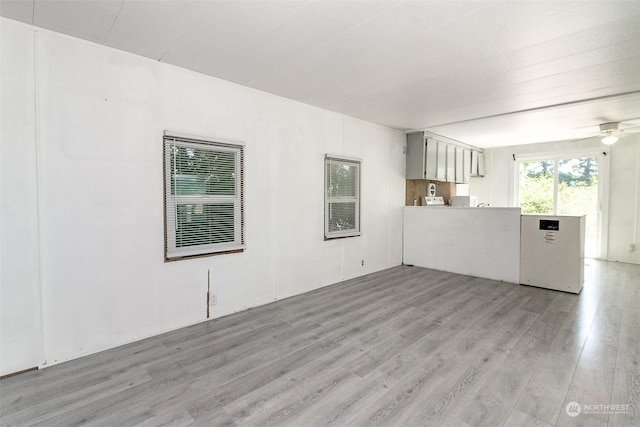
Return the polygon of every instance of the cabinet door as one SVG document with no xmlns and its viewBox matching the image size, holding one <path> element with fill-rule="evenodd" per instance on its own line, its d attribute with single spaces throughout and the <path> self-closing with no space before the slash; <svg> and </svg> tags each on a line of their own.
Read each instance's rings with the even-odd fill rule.
<svg viewBox="0 0 640 427">
<path fill-rule="evenodd" d="M 426 148 L 425 171 L 425 179 L 432 180 L 437 180 L 438 146 L 438 142 L 432 139 L 426 139 Z"/>
<path fill-rule="evenodd" d="M 476 150 L 472 150 L 471 169 L 471 176 L 478 176 L 482 177 L 485 173 L 484 153 L 480 152 Z"/>
<path fill-rule="evenodd" d="M 471 150 L 467 149 L 463 149 L 463 183 L 469 183 L 470 181 L 471 169 Z"/>
<path fill-rule="evenodd" d="M 438 141 L 437 144 L 437 163 L 436 180 L 441 181 L 446 181 L 447 157 L 446 148 L 447 148 L 445 143 Z"/>
<path fill-rule="evenodd" d="M 455 147 L 455 183 L 464 183 L 464 149 L 461 147 Z"/>
<path fill-rule="evenodd" d="M 482 176 L 481 177 L 485 175 L 485 162 L 484 153 L 480 152 L 478 152 L 478 167 L 477 172 L 478 176 Z"/>
<path fill-rule="evenodd" d="M 456 182 L 455 170 L 456 164 L 456 147 L 447 143 L 446 147 L 447 157 L 446 180 L 449 182 Z"/>
<path fill-rule="evenodd" d="M 477 176 L 478 166 L 478 156 L 477 158 L 478 153 L 476 150 L 472 150 L 471 153 L 471 176 Z"/>
<path fill-rule="evenodd" d="M 421 132 L 410 134 L 407 135 L 406 169 L 406 179 L 425 179 L 425 145 L 424 134 Z"/>
</svg>

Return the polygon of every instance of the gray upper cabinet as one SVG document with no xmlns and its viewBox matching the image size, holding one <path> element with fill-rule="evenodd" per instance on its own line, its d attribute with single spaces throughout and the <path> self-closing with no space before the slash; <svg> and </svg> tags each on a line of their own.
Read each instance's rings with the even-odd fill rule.
<svg viewBox="0 0 640 427">
<path fill-rule="evenodd" d="M 446 165 L 446 181 L 451 182 L 456 182 L 456 146 L 449 144 L 445 144 L 446 148 L 446 154 L 447 158 Z"/>
<path fill-rule="evenodd" d="M 472 150 L 471 155 L 472 153 L 471 160 L 471 176 L 478 177 L 483 177 L 485 174 L 485 166 L 484 153 L 476 150 Z"/>
<path fill-rule="evenodd" d="M 468 183 L 471 169 L 471 151 L 466 148 L 436 140 L 426 136 L 423 131 L 407 135 L 406 162 L 406 179 L 422 179 L 463 183 Z"/>
<path fill-rule="evenodd" d="M 478 152 L 478 176 L 484 177 L 485 173 L 485 160 L 484 153 L 482 152 Z"/>
<path fill-rule="evenodd" d="M 425 179 L 433 180 L 437 180 L 437 170 L 438 148 L 438 142 L 432 139 L 426 139 L 426 147 L 425 170 Z"/>
<path fill-rule="evenodd" d="M 422 132 L 407 134 L 406 165 L 406 179 L 426 179 L 425 172 L 426 146 L 423 133 Z"/>
<path fill-rule="evenodd" d="M 469 183 L 470 181 L 471 169 L 471 155 L 472 151 L 468 149 L 464 149 L 463 152 L 463 167 L 462 171 L 463 175 L 463 183 Z"/>
<path fill-rule="evenodd" d="M 438 149 L 438 141 L 431 139 L 426 139 L 423 132 L 418 132 L 407 135 L 406 170 L 406 179 L 419 179 L 438 180 L 437 175 Z"/>
<path fill-rule="evenodd" d="M 464 171 L 465 167 L 464 157 L 465 159 L 465 151 L 469 151 L 461 147 L 455 147 L 455 183 L 464 183 L 468 182 L 468 179 L 465 181 L 465 175 Z M 470 173 L 467 173 L 467 179 Z"/>
<path fill-rule="evenodd" d="M 437 151 L 436 174 L 436 180 L 441 181 L 447 181 L 447 149 L 446 144 L 439 141 L 434 141 L 437 145 Z M 433 140 L 429 139 L 429 143 Z"/>
</svg>

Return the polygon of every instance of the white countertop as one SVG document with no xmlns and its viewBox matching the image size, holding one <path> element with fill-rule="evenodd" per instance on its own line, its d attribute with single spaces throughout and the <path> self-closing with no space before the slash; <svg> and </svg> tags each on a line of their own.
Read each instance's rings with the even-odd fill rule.
<svg viewBox="0 0 640 427">
<path fill-rule="evenodd" d="M 479 207 L 468 207 L 456 206 L 442 205 L 440 206 L 405 206 L 405 208 L 410 209 L 444 209 L 467 210 L 473 211 L 478 210 L 516 210 L 520 211 L 522 209 L 518 207 L 495 207 L 491 206 Z"/>
</svg>

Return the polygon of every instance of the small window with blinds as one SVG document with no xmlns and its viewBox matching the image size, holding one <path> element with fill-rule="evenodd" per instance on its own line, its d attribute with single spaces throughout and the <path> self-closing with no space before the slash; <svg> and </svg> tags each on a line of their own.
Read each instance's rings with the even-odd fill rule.
<svg viewBox="0 0 640 427">
<path fill-rule="evenodd" d="M 361 162 L 356 160 L 325 155 L 325 239 L 348 237 L 360 235 L 360 170 Z"/>
<path fill-rule="evenodd" d="M 244 148 L 241 143 L 231 142 L 212 141 L 165 132 L 164 140 L 165 200 L 165 260 L 172 260 L 221 253 L 242 251 L 245 247 L 244 236 L 243 158 Z"/>
</svg>

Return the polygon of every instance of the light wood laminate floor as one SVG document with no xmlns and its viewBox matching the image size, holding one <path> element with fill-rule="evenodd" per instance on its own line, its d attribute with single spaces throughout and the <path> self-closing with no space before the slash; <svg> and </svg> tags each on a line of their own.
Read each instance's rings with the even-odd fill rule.
<svg viewBox="0 0 640 427">
<path fill-rule="evenodd" d="M 580 296 L 414 267 L 397 267 L 236 314 L 37 371 L 0 380 L 0 425 L 211 426 L 415 426 L 432 425 L 455 426 L 639 426 L 640 418 L 640 266 L 587 260 L 585 287 Z M 580 413 L 566 411 L 571 402 L 579 403 Z"/>
</svg>

